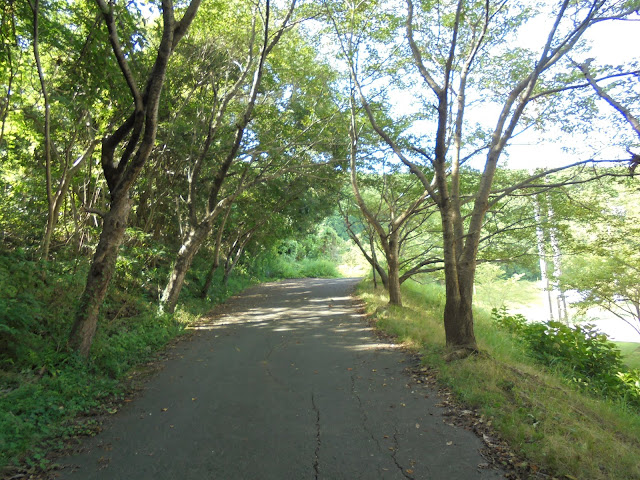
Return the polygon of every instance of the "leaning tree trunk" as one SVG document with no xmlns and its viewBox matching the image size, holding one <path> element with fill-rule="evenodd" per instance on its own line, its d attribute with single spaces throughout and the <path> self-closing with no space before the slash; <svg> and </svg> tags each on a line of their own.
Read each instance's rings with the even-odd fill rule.
<svg viewBox="0 0 640 480">
<path fill-rule="evenodd" d="M 209 291 L 211 287 L 215 273 L 218 270 L 220 262 L 219 259 L 219 254 L 214 254 L 214 259 L 205 279 L 204 284 L 201 290 L 200 295 L 201 299 L 206 299 Z"/>
<path fill-rule="evenodd" d="M 114 132 L 103 137 L 101 157 L 102 168 L 111 194 L 109 211 L 103 215 L 103 227 L 76 315 L 74 324 L 67 345 L 87 359 L 97 326 L 99 311 L 114 272 L 119 248 L 124 237 L 131 205 L 129 192 L 137 179 L 155 144 L 159 103 L 169 58 L 180 40 L 185 34 L 199 7 L 201 0 L 191 0 L 179 22 L 175 22 L 173 2 L 169 0 L 162 0 L 162 35 L 153 67 L 148 75 L 144 91 L 139 88 L 130 69 L 117 34 L 118 19 L 115 14 L 115 5 L 104 0 L 96 0 L 108 30 L 111 45 L 121 71 L 130 89 L 134 106 L 134 110 Z M 121 151 L 120 158 L 116 160 L 116 153 Z M 119 149 L 124 143 L 125 149 Z"/>
<path fill-rule="evenodd" d="M 159 310 L 162 312 L 174 313 L 185 277 L 191 266 L 195 256 L 205 239 L 211 228 L 209 222 L 204 222 L 190 230 L 178 253 L 168 282 L 161 296 Z"/>
<path fill-rule="evenodd" d="M 104 217 L 103 227 L 99 242 L 96 249 L 88 276 L 85 289 L 81 297 L 77 316 L 70 335 L 69 346 L 85 358 L 89 356 L 90 348 L 96 331 L 99 311 L 106 294 L 107 289 L 114 273 L 118 254 L 118 250 L 123 239 L 131 206 L 130 197 L 126 194 L 113 199 L 110 210 Z"/>
<path fill-rule="evenodd" d="M 204 299 L 206 298 L 213 282 L 214 275 L 218 268 L 220 263 L 220 253 L 222 240 L 227 222 L 231 212 L 231 204 L 227 209 L 216 234 L 214 250 L 214 257 L 212 265 L 207 274 L 200 296 Z"/>
<path fill-rule="evenodd" d="M 371 257 L 373 260 L 372 264 L 371 262 L 372 272 L 372 277 L 374 289 L 378 288 L 376 273 L 376 268 L 375 263 L 377 263 L 377 260 L 375 250 L 375 246 L 372 235 L 371 237 L 370 235 L 370 246 L 372 253 Z"/>
</svg>

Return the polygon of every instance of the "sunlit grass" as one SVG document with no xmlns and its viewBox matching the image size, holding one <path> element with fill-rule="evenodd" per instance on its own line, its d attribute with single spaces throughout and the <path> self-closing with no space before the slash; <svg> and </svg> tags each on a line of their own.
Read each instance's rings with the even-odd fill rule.
<svg viewBox="0 0 640 480">
<path fill-rule="evenodd" d="M 617 346 L 622 352 L 623 360 L 627 366 L 631 369 L 640 369 L 640 344 L 633 342 L 615 342 Z"/>
<path fill-rule="evenodd" d="M 619 404 L 590 397 L 552 372 L 536 364 L 527 356 L 523 346 L 508 333 L 498 330 L 491 324 L 489 312 L 483 309 L 475 309 L 475 331 L 483 355 L 448 363 L 443 360 L 445 344 L 442 316 L 444 293 L 442 286 L 436 283 L 425 285 L 409 284 L 404 288 L 403 307 L 388 308 L 386 295 L 382 289 L 374 290 L 368 282 L 360 287 L 360 296 L 366 303 L 367 310 L 382 330 L 397 336 L 399 341 L 413 347 L 422 354 L 424 362 L 437 370 L 441 382 L 446 385 L 468 406 L 476 408 L 489 419 L 502 437 L 531 465 L 535 465 L 559 478 L 600 479 L 640 479 L 640 415 Z"/>
</svg>

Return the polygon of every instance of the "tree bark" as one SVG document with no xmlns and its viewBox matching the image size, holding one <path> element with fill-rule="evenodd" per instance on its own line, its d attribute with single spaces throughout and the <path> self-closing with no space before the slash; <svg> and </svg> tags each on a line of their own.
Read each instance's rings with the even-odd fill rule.
<svg viewBox="0 0 640 480">
<path fill-rule="evenodd" d="M 474 351 L 478 350 L 474 331 L 473 302 L 473 289 L 475 277 L 475 256 L 471 257 L 465 250 L 469 248 L 474 249 L 473 243 L 469 243 L 463 247 L 463 239 L 456 235 L 456 230 L 462 230 L 456 223 L 463 222 L 456 208 L 449 202 L 445 201 L 441 206 L 441 213 L 443 233 L 445 287 L 446 297 L 443 318 L 445 330 L 446 345 L 452 349 Z"/>
<path fill-rule="evenodd" d="M 140 91 L 121 47 L 117 31 L 117 22 L 114 10 L 114 5 L 103 0 L 95 0 L 106 23 L 113 52 L 133 99 L 134 109 L 127 119 L 111 134 L 102 138 L 101 164 L 110 192 L 110 209 L 103 217 L 104 221 L 100 239 L 89 272 L 86 285 L 82 295 L 68 342 L 69 347 L 87 359 L 96 330 L 99 311 L 114 273 L 119 249 L 124 237 L 131 205 L 129 192 L 139 175 L 155 144 L 159 103 L 169 59 L 179 41 L 183 37 L 196 14 L 202 0 L 191 0 L 179 22 L 175 22 L 173 1 L 162 0 L 163 31 L 154 64 L 148 76 L 144 92 Z M 126 144 L 117 162 L 115 156 L 122 143 Z"/>
<path fill-rule="evenodd" d="M 553 225 L 554 212 L 549 198 L 547 196 L 548 210 L 548 217 L 550 224 L 549 236 L 553 254 L 553 281 L 552 285 L 553 291 L 556 297 L 558 313 L 558 319 L 568 324 L 569 321 L 566 298 L 564 291 L 560 286 L 560 279 L 562 274 L 561 259 L 561 251 L 556 233 L 556 229 Z"/>
<path fill-rule="evenodd" d="M 536 227 L 537 244 L 542 285 L 543 289 L 543 298 L 545 306 L 545 309 L 548 313 L 548 320 L 553 320 L 554 318 L 551 297 L 550 283 L 547 270 L 547 263 L 545 249 L 545 243 L 544 232 L 542 226 L 542 220 L 539 202 L 536 196 L 534 199 L 534 212 Z"/>
<path fill-rule="evenodd" d="M 85 289 L 81 297 L 77 316 L 70 335 L 69 347 L 84 357 L 88 357 L 97 326 L 99 312 L 115 270 L 119 247 L 123 239 L 131 206 L 129 196 L 122 196 L 114 200 L 109 211 L 104 218 L 103 229 L 93 259 L 89 272 Z"/>
<path fill-rule="evenodd" d="M 215 273 L 219 267 L 220 263 L 219 259 L 219 255 L 214 255 L 214 260 L 207 274 L 200 296 L 202 299 L 206 299 L 209 291 L 211 287 Z"/>
<path fill-rule="evenodd" d="M 54 216 L 54 199 L 52 189 L 51 158 L 51 152 L 50 113 L 51 107 L 39 51 L 39 10 L 40 4 L 39 0 L 29 0 L 29 4 L 33 14 L 33 52 L 44 103 L 44 145 L 45 167 L 45 174 L 47 201 L 48 208 L 47 215 L 47 223 L 42 242 L 41 255 L 44 260 L 48 259 L 50 242 L 53 229 L 55 225 Z"/>
<path fill-rule="evenodd" d="M 174 313 L 180 293 L 183 286 L 185 277 L 192 263 L 194 258 L 209 232 L 211 228 L 207 223 L 201 224 L 190 230 L 177 255 L 169 279 L 160 299 L 159 311 L 163 312 Z"/>
<path fill-rule="evenodd" d="M 207 274 L 201 293 L 201 298 L 205 299 L 207 296 L 213 280 L 214 275 L 218 268 L 220 263 L 220 253 L 222 242 L 222 240 L 226 225 L 231 212 L 231 204 L 227 209 L 219 227 L 215 240 L 214 253 L 214 257 L 212 265 Z"/>
<path fill-rule="evenodd" d="M 388 279 L 389 305 L 402 306 L 402 300 L 400 287 L 399 262 L 399 256 L 398 231 L 394 230 L 390 236 L 388 244 L 388 251 L 385 251 L 387 261 Z"/>
<path fill-rule="evenodd" d="M 370 236 L 370 238 L 371 258 L 372 261 L 370 262 L 372 269 L 372 277 L 374 289 L 378 288 L 376 273 L 376 268 L 377 260 L 375 250 L 375 243 L 373 239 L 373 236 Z"/>
<path fill-rule="evenodd" d="M 473 277 L 468 275 L 456 276 L 451 274 L 447 275 L 445 268 L 446 299 L 444 313 L 444 321 L 446 340 L 446 345 L 451 348 L 458 350 L 478 351 L 478 349 L 475 337 L 473 314 L 472 308 L 473 300 L 472 294 L 473 290 Z"/>
</svg>

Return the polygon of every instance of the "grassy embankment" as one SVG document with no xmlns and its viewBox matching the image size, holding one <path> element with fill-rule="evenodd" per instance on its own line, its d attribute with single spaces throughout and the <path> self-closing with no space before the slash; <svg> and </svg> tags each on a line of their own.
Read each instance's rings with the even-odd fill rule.
<svg viewBox="0 0 640 480">
<path fill-rule="evenodd" d="M 381 289 L 374 291 L 369 282 L 360 286 L 359 294 L 367 305 L 367 310 L 382 330 L 393 335 L 422 355 L 424 363 L 436 369 L 441 382 L 452 390 L 463 403 L 476 409 L 490 421 L 502 438 L 535 469 L 539 468 L 559 478 L 576 479 L 640 479 L 640 415 L 623 404 L 588 396 L 559 375 L 537 364 L 528 356 L 524 346 L 510 334 L 495 327 L 490 320 L 490 308 L 480 306 L 475 310 L 476 334 L 480 348 L 486 354 L 448 363 L 443 361 L 445 340 L 442 319 L 444 292 L 442 286 L 436 284 L 422 285 L 409 282 L 404 289 L 403 308 L 381 308 L 388 301 Z M 503 299 L 510 298 L 509 293 L 521 296 L 524 301 L 528 295 L 526 288 L 510 288 L 503 284 Z M 638 362 L 638 356 L 630 358 L 627 363 Z M 478 296 L 482 300 L 483 293 L 479 287 Z M 633 346 L 623 347 L 633 351 Z"/>
</svg>

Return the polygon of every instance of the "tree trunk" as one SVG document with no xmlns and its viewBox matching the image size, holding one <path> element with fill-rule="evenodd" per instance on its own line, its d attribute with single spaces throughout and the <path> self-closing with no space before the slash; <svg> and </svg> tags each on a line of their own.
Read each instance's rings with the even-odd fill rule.
<svg viewBox="0 0 640 480">
<path fill-rule="evenodd" d="M 372 264 L 371 262 L 372 272 L 372 277 L 374 289 L 378 288 L 376 273 L 376 269 L 375 265 L 377 261 L 375 250 L 375 246 L 372 235 L 371 237 L 370 235 L 370 246 L 372 253 L 371 257 L 373 260 Z"/>
<path fill-rule="evenodd" d="M 444 322 L 446 342 L 447 346 L 456 350 L 478 351 L 474 331 L 473 306 L 473 290 L 475 275 L 475 266 L 476 256 L 466 253 L 466 262 L 460 253 L 462 249 L 462 239 L 455 234 L 456 228 L 456 222 L 461 220 L 459 214 L 449 201 L 441 206 L 441 214 L 443 230 L 444 263 L 446 296 L 444 312 Z M 477 249 L 477 244 L 468 243 L 465 248 Z"/>
<path fill-rule="evenodd" d="M 174 313 L 180 292 L 184 283 L 184 279 L 192 263 L 195 256 L 205 239 L 211 228 L 209 224 L 205 222 L 190 230 L 178 253 L 168 282 L 161 296 L 159 310 L 162 312 Z"/>
<path fill-rule="evenodd" d="M 547 271 L 547 264 L 545 250 L 545 241 L 539 202 L 537 198 L 534 198 L 534 213 L 536 224 L 537 245 L 539 258 L 539 263 L 541 275 L 541 279 L 543 290 L 543 298 L 545 306 L 545 309 L 548 313 L 548 320 L 553 320 L 554 318 L 551 297 L 551 292 L 549 279 Z"/>
<path fill-rule="evenodd" d="M 115 269 L 119 248 L 123 239 L 131 206 L 129 193 L 150 154 L 156 140 L 158 109 L 162 88 L 169 59 L 179 40 L 183 37 L 196 14 L 201 0 L 191 0 L 180 21 L 175 23 L 172 2 L 162 2 L 163 30 L 154 65 L 148 77 L 143 94 L 138 87 L 120 45 L 116 27 L 117 20 L 114 14 L 114 5 L 103 0 L 96 0 L 106 24 L 112 49 L 131 92 L 135 109 L 112 134 L 103 136 L 102 142 L 101 163 L 111 196 L 109 211 L 103 215 L 103 226 L 99 242 L 90 269 L 85 289 L 81 297 L 74 325 L 67 345 L 87 359 L 96 329 L 99 311 Z M 118 161 L 115 160 L 115 153 L 123 142 L 127 144 Z"/>
<path fill-rule="evenodd" d="M 50 113 L 51 107 L 40 56 L 39 49 L 39 10 L 40 4 L 39 0 L 29 0 L 29 4 L 32 10 L 33 16 L 33 51 L 37 69 L 44 105 L 44 142 L 45 172 L 47 203 L 48 208 L 47 215 L 47 223 L 42 242 L 41 253 L 44 260 L 48 259 L 50 243 L 53 229 L 55 225 L 54 216 L 54 199 L 52 189 L 51 160 L 51 128 Z"/>
<path fill-rule="evenodd" d="M 103 228 L 89 272 L 85 289 L 81 297 L 75 322 L 72 329 L 68 343 L 69 347 L 84 357 L 88 358 L 91 345 L 96 331 L 99 311 L 106 295 L 107 289 L 115 270 L 118 250 L 123 240 L 131 205 L 128 193 L 113 199 L 109 212 L 104 216 Z"/>
<path fill-rule="evenodd" d="M 553 223 L 554 214 L 550 199 L 547 196 L 548 210 L 548 218 L 550 223 L 549 236 L 553 254 L 553 268 L 554 266 L 552 287 L 556 297 L 558 312 L 558 320 L 563 321 L 568 324 L 569 322 L 566 301 L 566 297 L 560 285 L 560 278 L 562 274 L 561 261 L 561 253 L 555 227 Z"/>
<path fill-rule="evenodd" d="M 463 276 L 457 279 L 452 279 L 449 275 L 445 274 L 446 280 L 446 300 L 444 312 L 444 321 L 446 340 L 447 346 L 453 348 L 461 350 L 477 351 L 478 349 L 475 337 L 472 304 L 473 279 Z M 467 288 L 469 283 L 472 288 Z"/>
<path fill-rule="evenodd" d="M 201 298 L 204 299 L 207 297 L 214 275 L 220 264 L 220 254 L 222 239 L 229 216 L 231 212 L 231 203 L 227 209 L 216 234 L 214 250 L 214 259 L 211 267 L 206 277 L 201 293 Z"/>
<path fill-rule="evenodd" d="M 219 255 L 215 255 L 214 260 L 211 267 L 208 272 L 200 295 L 202 299 L 206 298 L 211 287 L 212 282 L 215 274 L 219 266 Z"/>
<path fill-rule="evenodd" d="M 388 268 L 388 280 L 389 302 L 390 305 L 402 306 L 401 292 L 400 288 L 399 271 L 398 233 L 396 229 L 395 231 L 391 233 L 389 240 L 389 248 L 386 253 L 385 251 Z"/>
</svg>

